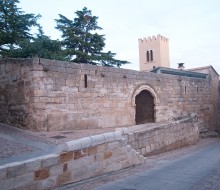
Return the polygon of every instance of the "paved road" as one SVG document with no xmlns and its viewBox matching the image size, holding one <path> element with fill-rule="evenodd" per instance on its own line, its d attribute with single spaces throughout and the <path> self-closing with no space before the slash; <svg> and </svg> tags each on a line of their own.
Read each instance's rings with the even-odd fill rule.
<svg viewBox="0 0 220 190">
<path fill-rule="evenodd" d="M 211 144 L 198 151 L 194 152 L 189 155 L 184 156 L 175 160 L 160 160 L 156 167 L 140 172 L 132 176 L 127 177 L 123 179 L 109 183 L 93 189 L 94 190 L 157 190 L 175 190 L 208 189 L 212 189 L 219 190 L 220 188 L 219 180 L 220 162 L 220 141 Z M 218 184 L 207 184 L 209 183 L 204 181 L 208 178 L 214 173 L 216 173 L 217 170 L 219 175 L 215 176 Z"/>
</svg>

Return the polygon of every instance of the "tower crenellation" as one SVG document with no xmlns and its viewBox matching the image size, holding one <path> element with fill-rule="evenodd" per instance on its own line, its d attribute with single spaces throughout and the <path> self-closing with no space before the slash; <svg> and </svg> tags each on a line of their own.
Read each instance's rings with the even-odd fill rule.
<svg viewBox="0 0 220 190">
<path fill-rule="evenodd" d="M 150 41 L 160 41 L 169 42 L 169 39 L 158 34 L 156 38 L 155 36 L 149 37 L 139 38 L 139 40 L 138 38 L 139 42 L 144 43 L 146 43 Z"/>
<path fill-rule="evenodd" d="M 149 71 L 157 67 L 170 67 L 169 54 L 169 39 L 158 34 L 155 38 L 155 36 L 149 37 L 140 38 L 138 41 L 139 41 L 139 55 L 140 67 L 140 71 Z"/>
</svg>

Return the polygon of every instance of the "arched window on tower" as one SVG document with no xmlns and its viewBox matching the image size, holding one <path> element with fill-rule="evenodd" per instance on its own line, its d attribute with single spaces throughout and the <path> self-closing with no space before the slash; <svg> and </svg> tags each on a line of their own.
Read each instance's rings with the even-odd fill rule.
<svg viewBox="0 0 220 190">
<path fill-rule="evenodd" d="M 153 61 L 153 50 L 150 50 L 150 61 Z"/>
<path fill-rule="evenodd" d="M 150 60 L 150 58 L 149 51 L 146 52 L 146 57 L 148 63 Z"/>
<path fill-rule="evenodd" d="M 146 51 L 146 61 L 149 62 L 153 61 L 153 50 L 149 50 L 151 51 Z"/>
</svg>

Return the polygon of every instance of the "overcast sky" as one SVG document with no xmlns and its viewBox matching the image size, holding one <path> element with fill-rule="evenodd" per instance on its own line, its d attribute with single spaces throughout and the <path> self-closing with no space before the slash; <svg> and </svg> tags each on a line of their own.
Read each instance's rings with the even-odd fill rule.
<svg viewBox="0 0 220 190">
<path fill-rule="evenodd" d="M 132 63 L 124 67 L 135 70 L 139 70 L 138 43 L 138 39 L 159 34 L 169 38 L 171 68 L 177 68 L 177 63 L 184 62 L 186 68 L 192 68 L 212 65 L 220 75 L 220 0 L 132 0 L 20 0 L 19 6 L 24 12 L 28 13 L 41 14 L 42 18 L 38 21 L 43 27 L 44 33 L 54 39 L 60 39 L 60 32 L 54 28 L 56 25 L 54 19 L 59 18 L 58 14 L 61 14 L 70 19 L 75 18 L 75 12 L 85 7 L 92 11 L 93 16 L 99 16 L 98 25 L 104 29 L 97 33 L 104 34 L 106 38 L 106 46 L 105 51 L 109 50 L 117 54 L 116 58 L 128 61 Z"/>
</svg>

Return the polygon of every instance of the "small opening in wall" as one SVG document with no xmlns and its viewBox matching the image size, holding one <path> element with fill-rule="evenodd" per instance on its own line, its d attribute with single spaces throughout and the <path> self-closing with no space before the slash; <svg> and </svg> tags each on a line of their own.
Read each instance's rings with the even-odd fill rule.
<svg viewBox="0 0 220 190">
<path fill-rule="evenodd" d="M 197 86 L 197 92 L 199 92 L 199 88 Z"/>
<path fill-rule="evenodd" d="M 185 93 L 186 95 L 186 90 L 187 90 L 185 85 Z"/>
<path fill-rule="evenodd" d="M 84 87 L 87 88 L 88 84 L 87 78 L 87 74 L 84 74 Z"/>
<path fill-rule="evenodd" d="M 150 60 L 149 50 L 148 52 L 147 50 L 146 54 L 147 62 L 151 61 Z"/>
<path fill-rule="evenodd" d="M 153 52 L 154 51 L 150 50 L 150 61 L 153 61 Z"/>
</svg>

